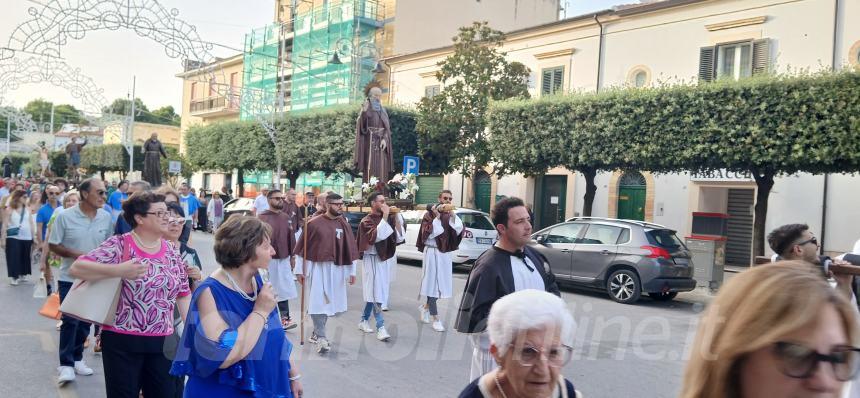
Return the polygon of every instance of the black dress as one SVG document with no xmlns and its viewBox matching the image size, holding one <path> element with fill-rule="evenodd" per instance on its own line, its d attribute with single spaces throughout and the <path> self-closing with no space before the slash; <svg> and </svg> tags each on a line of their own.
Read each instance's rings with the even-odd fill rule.
<svg viewBox="0 0 860 398">
<path fill-rule="evenodd" d="M 460 394 L 457 398 L 490 398 L 484 396 L 480 390 L 478 384 L 483 376 L 476 379 L 465 388 Z M 566 393 L 567 398 L 575 398 L 577 397 L 574 386 L 568 379 L 564 379 L 567 395 Z M 558 397 L 562 397 L 563 396 L 560 391 Z"/>
</svg>

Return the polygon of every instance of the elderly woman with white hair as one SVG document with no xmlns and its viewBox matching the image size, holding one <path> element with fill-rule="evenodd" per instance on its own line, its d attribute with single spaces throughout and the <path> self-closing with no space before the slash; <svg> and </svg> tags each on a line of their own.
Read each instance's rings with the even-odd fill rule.
<svg viewBox="0 0 860 398">
<path fill-rule="evenodd" d="M 570 398 L 581 397 L 572 384 L 560 374 L 561 368 L 567 364 L 571 357 L 575 323 L 564 301 L 553 294 L 538 290 L 522 290 L 505 296 L 496 301 L 490 310 L 487 329 L 490 341 L 490 351 L 499 366 L 494 370 L 476 379 L 461 392 L 459 398 Z"/>
</svg>

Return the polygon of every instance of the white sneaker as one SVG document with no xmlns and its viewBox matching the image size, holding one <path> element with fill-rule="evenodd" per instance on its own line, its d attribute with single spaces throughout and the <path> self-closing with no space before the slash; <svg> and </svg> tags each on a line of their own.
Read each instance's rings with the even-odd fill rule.
<svg viewBox="0 0 860 398">
<path fill-rule="evenodd" d="M 19 278 L 11 278 L 10 284 L 13 286 L 18 286 L 19 284 Z"/>
<path fill-rule="evenodd" d="M 30 278 L 30 275 L 23 275 L 20 277 L 20 281 L 23 282 L 29 282 Z"/>
<path fill-rule="evenodd" d="M 61 386 L 67 383 L 75 380 L 75 368 L 68 366 L 59 366 L 58 369 L 59 376 L 58 377 L 58 384 Z"/>
<path fill-rule="evenodd" d="M 93 374 L 94 372 L 92 369 L 87 366 L 83 360 L 79 361 L 74 362 L 74 370 L 76 374 L 80 375 L 89 376 Z"/>
<path fill-rule="evenodd" d="M 373 331 L 371 327 L 369 326 L 369 322 L 366 320 L 362 320 L 358 325 L 358 329 L 365 333 L 372 333 Z"/>
<path fill-rule="evenodd" d="M 430 317 L 429 310 L 422 305 L 419 305 L 420 321 L 421 322 L 427 324 L 431 323 L 430 322 Z"/>
<path fill-rule="evenodd" d="M 384 342 L 389 340 L 391 336 L 390 335 L 387 331 L 384 326 L 381 326 L 377 331 L 377 339 Z"/>
<path fill-rule="evenodd" d="M 324 354 L 330 351 L 331 347 L 329 342 L 324 338 L 319 338 L 317 342 L 317 345 L 316 349 L 317 353 L 322 354 Z"/>
<path fill-rule="evenodd" d="M 432 325 L 432 327 L 435 331 L 440 332 L 444 332 L 445 330 L 440 320 L 435 320 Z"/>
<path fill-rule="evenodd" d="M 318 343 L 318 339 L 319 340 L 315 333 L 312 333 L 308 340 L 309 343 L 314 344 Z"/>
<path fill-rule="evenodd" d="M 381 305 L 381 310 L 385 312 L 389 311 L 389 307 L 387 305 L 383 305 L 382 307 Z"/>
</svg>

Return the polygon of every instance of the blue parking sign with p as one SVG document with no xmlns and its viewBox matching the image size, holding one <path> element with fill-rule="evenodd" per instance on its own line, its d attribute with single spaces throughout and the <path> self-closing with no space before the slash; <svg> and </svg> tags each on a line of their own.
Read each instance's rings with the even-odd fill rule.
<svg viewBox="0 0 860 398">
<path fill-rule="evenodd" d="M 403 174 L 410 174 L 417 175 L 419 172 L 419 158 L 412 156 L 404 156 L 403 165 Z"/>
</svg>

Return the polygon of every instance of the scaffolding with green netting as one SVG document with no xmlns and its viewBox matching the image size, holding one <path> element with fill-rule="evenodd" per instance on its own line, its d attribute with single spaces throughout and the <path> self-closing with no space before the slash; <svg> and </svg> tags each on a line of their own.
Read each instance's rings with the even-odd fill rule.
<svg viewBox="0 0 860 398">
<path fill-rule="evenodd" d="M 243 85 L 246 90 L 246 95 L 241 108 L 240 119 L 245 120 L 250 120 L 273 111 L 277 108 L 278 104 L 274 103 L 277 97 L 277 87 L 279 71 L 278 66 L 281 29 L 281 24 L 274 24 L 252 30 L 245 38 L 243 64 Z"/>
<path fill-rule="evenodd" d="M 315 8 L 310 12 L 297 15 L 294 21 L 294 34 L 290 59 L 292 68 L 291 75 L 290 110 L 299 111 L 361 100 L 363 87 L 371 81 L 378 54 L 376 50 L 376 32 L 382 25 L 382 8 L 377 0 L 333 0 Z"/>
</svg>

